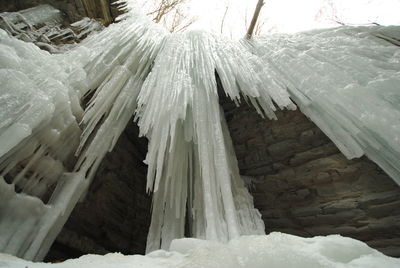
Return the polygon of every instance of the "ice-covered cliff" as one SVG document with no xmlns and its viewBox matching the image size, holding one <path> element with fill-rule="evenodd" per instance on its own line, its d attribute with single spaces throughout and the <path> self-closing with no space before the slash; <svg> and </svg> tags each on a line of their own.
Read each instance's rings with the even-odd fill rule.
<svg viewBox="0 0 400 268">
<path fill-rule="evenodd" d="M 31 260 L 42 259 L 74 206 L 86 191 L 97 168 L 105 154 L 112 149 L 124 128 L 134 116 L 138 123 L 141 133 L 149 139 L 147 189 L 154 192 L 152 220 L 148 238 L 147 251 L 169 247 L 171 240 L 185 236 L 185 225 L 193 237 L 226 242 L 245 234 L 262 234 L 264 229 L 260 214 L 253 207 L 252 198 L 241 180 L 226 124 L 218 102 L 219 89 L 238 104 L 245 101 L 252 104 L 262 116 L 275 120 L 274 110 L 279 109 L 294 109 L 298 107 L 326 133 L 349 159 L 366 155 L 383 168 L 396 182 L 400 184 L 400 120 L 400 27 L 345 27 L 288 35 L 265 36 L 252 40 L 231 40 L 200 31 L 170 34 L 151 22 L 132 4 L 127 4 L 130 11 L 122 17 L 122 21 L 90 36 L 81 43 L 60 54 L 50 54 L 31 43 L 20 41 L 0 30 L 0 232 L 0 250 Z"/>
</svg>

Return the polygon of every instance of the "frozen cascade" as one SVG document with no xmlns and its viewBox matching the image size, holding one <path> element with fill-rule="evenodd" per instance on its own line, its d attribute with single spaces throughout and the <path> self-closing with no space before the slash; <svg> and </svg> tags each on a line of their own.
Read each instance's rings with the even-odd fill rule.
<svg viewBox="0 0 400 268">
<path fill-rule="evenodd" d="M 3 207 L 0 207 L 0 226 L 9 226 L 0 230 L 0 251 L 38 261 L 43 258 L 77 202 L 84 195 L 99 164 L 104 155 L 113 148 L 120 134 L 132 116 L 136 107 L 136 97 L 143 81 L 148 72 L 165 31 L 152 24 L 153 31 L 148 30 L 150 22 L 142 15 L 137 17 L 134 13 L 131 19 L 112 26 L 97 34 L 91 36 L 75 49 L 62 54 L 51 55 L 35 46 L 10 37 L 0 29 L 1 48 L 0 53 L 1 63 L 0 70 L 1 80 L 7 82 L 1 86 L 0 133 L 0 192 L 6 193 L 22 191 L 18 194 L 1 194 Z M 96 88 L 90 102 L 83 112 L 80 102 Z M 114 47 L 105 46 L 105 42 L 113 40 Z M 88 23 L 84 22 L 76 26 L 86 28 Z"/>
<path fill-rule="evenodd" d="M 148 165 L 147 188 L 154 191 L 152 221 L 148 237 L 147 252 L 160 248 L 167 249 L 172 239 L 184 236 L 185 224 L 185 215 L 189 217 L 191 235 L 209 240 L 228 241 L 243 234 L 259 234 L 264 232 L 263 224 L 260 215 L 253 207 L 240 206 L 233 200 L 251 198 L 241 181 L 229 135 L 218 101 L 216 74 L 220 79 L 223 89 L 229 97 L 239 103 L 241 95 L 255 106 L 260 113 L 275 119 L 273 99 L 280 107 L 295 108 L 286 91 L 278 86 L 263 90 L 264 77 L 257 75 L 254 67 L 260 62 L 239 43 L 201 32 L 189 32 L 181 34 L 172 34 L 167 37 L 155 61 L 151 72 L 145 81 L 139 95 L 137 116 L 141 133 L 149 138 L 149 150 L 145 161 Z"/>
<path fill-rule="evenodd" d="M 82 112 L 77 99 L 72 96 L 73 92 L 69 86 L 69 74 L 46 52 L 33 45 L 9 37 L 4 31 L 0 30 L 1 49 L 0 54 L 0 75 L 2 83 L 0 99 L 1 106 L 0 117 L 0 188 L 1 194 L 0 223 L 1 251 L 14 254 L 29 259 L 42 259 L 68 216 L 74 205 L 73 200 L 80 197 L 79 189 L 69 187 L 79 181 L 81 177 L 69 175 L 65 173 L 72 164 L 71 159 L 74 153 L 74 147 L 78 146 L 81 131 L 76 120 Z M 49 189 L 57 188 L 53 195 L 49 197 Z M 22 192 L 17 195 L 15 191 Z M 73 203 L 72 207 L 67 205 Z M 64 187 L 59 186 L 64 183 Z"/>
<path fill-rule="evenodd" d="M 252 198 L 241 179 L 225 120 L 218 101 L 218 92 L 223 92 L 238 104 L 242 101 L 252 104 L 262 116 L 275 119 L 274 111 L 278 108 L 296 109 L 294 101 L 337 145 L 347 157 L 358 157 L 365 154 L 380 165 L 399 183 L 399 71 L 400 53 L 398 47 L 400 36 L 400 27 L 343 28 L 307 32 L 294 35 L 277 35 L 261 37 L 251 41 L 235 41 L 198 31 L 179 34 L 169 34 L 140 13 L 132 2 L 128 2 L 129 13 L 125 14 L 122 21 L 90 36 L 78 45 L 58 55 L 52 55 L 31 44 L 16 40 L 0 30 L 0 76 L 2 82 L 0 100 L 0 250 L 28 259 L 38 260 L 42 259 L 78 200 L 83 197 L 99 164 L 107 152 L 112 150 L 119 136 L 135 112 L 141 133 L 149 139 L 147 189 L 154 192 L 152 218 L 148 239 L 147 250 L 168 249 L 172 239 L 185 237 L 185 224 L 193 237 L 225 242 L 245 234 L 263 234 L 264 228 L 259 212 L 253 207 Z M 90 23 L 83 21 L 76 25 L 90 30 Z"/>
</svg>

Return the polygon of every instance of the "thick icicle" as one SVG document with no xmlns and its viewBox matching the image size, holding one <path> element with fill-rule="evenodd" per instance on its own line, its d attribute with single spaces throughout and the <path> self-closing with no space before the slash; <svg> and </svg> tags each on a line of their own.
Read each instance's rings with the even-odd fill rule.
<svg viewBox="0 0 400 268">
<path fill-rule="evenodd" d="M 262 86 L 263 79 L 255 71 L 255 66 L 260 63 L 242 44 L 201 32 L 189 32 L 184 34 L 174 34 L 167 37 L 151 72 L 147 78 L 139 95 L 139 124 L 141 132 L 149 138 L 149 151 L 145 161 L 149 165 L 147 186 L 149 190 L 154 190 L 152 221 L 148 238 L 147 251 L 168 247 L 173 238 L 183 237 L 185 226 L 184 218 L 189 214 L 191 226 L 191 235 L 210 240 L 227 241 L 244 233 L 249 234 L 263 233 L 263 225 L 260 215 L 252 206 L 252 200 L 240 178 L 235 157 L 223 117 L 219 107 L 216 74 L 217 74 L 227 95 L 238 102 L 242 95 L 249 99 L 259 110 L 259 112 L 273 118 L 275 109 L 272 99 L 282 107 L 294 107 L 285 90 L 281 88 L 271 88 L 265 91 Z M 235 197 L 238 201 L 243 197 L 244 204 L 235 203 Z M 244 220 L 242 215 L 251 215 L 252 219 Z"/>
</svg>

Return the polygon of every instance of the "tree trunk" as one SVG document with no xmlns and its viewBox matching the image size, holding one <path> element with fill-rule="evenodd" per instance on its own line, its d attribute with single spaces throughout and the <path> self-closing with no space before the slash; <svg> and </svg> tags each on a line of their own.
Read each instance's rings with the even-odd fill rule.
<svg viewBox="0 0 400 268">
<path fill-rule="evenodd" d="M 251 38 L 253 34 L 254 29 L 262 7 L 264 4 L 264 0 L 258 0 L 258 2 L 255 9 L 251 23 L 248 30 L 246 34 L 246 39 L 251 39 Z"/>
</svg>

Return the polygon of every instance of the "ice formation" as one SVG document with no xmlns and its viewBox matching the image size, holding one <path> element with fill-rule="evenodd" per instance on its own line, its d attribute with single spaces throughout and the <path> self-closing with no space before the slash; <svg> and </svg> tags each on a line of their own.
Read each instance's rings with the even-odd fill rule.
<svg viewBox="0 0 400 268">
<path fill-rule="evenodd" d="M 335 235 L 324 237 L 304 238 L 278 233 L 272 233 L 267 236 L 243 236 L 226 243 L 215 242 L 189 238 L 173 240 L 169 251 L 157 250 L 145 256 L 140 255 L 126 256 L 116 253 L 103 256 L 95 255 L 85 255 L 78 259 L 68 260 L 58 264 L 28 262 L 9 255 L 0 254 L 0 262 L 7 267 L 14 268 L 21 267 L 40 268 L 38 267 L 73 268 L 79 267 L 86 268 L 125 268 L 147 267 L 152 268 L 190 268 L 194 267 L 203 268 L 288 268 L 296 267 L 301 268 L 374 268 L 378 267 L 395 268 L 400 267 L 400 259 L 388 257 L 369 247 L 364 243 L 356 240 Z"/>
<path fill-rule="evenodd" d="M 263 116 L 276 120 L 275 109 L 295 109 L 297 105 L 332 139 L 348 158 L 359 157 L 365 154 L 375 161 L 400 184 L 399 101 L 400 27 L 378 27 L 342 28 L 287 35 L 264 36 L 253 40 L 234 41 L 199 31 L 176 34 L 170 34 L 151 22 L 128 1 L 129 11 L 118 24 L 113 24 L 60 54 L 50 54 L 30 43 L 22 42 L 0 30 L 0 167 L 0 251 L 33 260 L 42 259 L 78 200 L 83 197 L 103 156 L 112 150 L 119 136 L 134 114 L 142 134 L 149 139 L 147 189 L 153 192 L 152 220 L 148 238 L 147 250 L 168 249 L 172 240 L 187 235 L 204 239 L 225 242 L 250 234 L 264 234 L 263 222 L 241 178 L 223 113 L 220 108 L 217 94 L 225 94 L 237 103 L 248 102 Z M 92 27 L 85 20 L 75 25 L 84 29 Z"/>
<path fill-rule="evenodd" d="M 340 28 L 329 30 L 317 30 L 305 33 L 290 35 L 279 35 L 258 38 L 253 44 L 252 51 L 261 57 L 264 63 L 262 72 L 269 74 L 287 88 L 291 97 L 305 114 L 333 141 L 345 156 L 349 159 L 366 155 L 388 173 L 396 182 L 400 185 L 400 111 L 399 107 L 400 95 L 400 33 L 398 25 L 389 27 L 353 28 Z"/>
<path fill-rule="evenodd" d="M 165 37 L 163 46 L 155 60 L 152 71 L 146 79 L 139 94 L 137 115 L 141 132 L 149 138 L 149 148 L 146 160 L 148 164 L 147 188 L 154 191 L 152 222 L 150 229 L 147 250 L 150 251 L 158 248 L 161 240 L 161 248 L 168 248 L 170 241 L 175 238 L 184 236 L 185 217 L 186 213 L 193 219 L 189 227 L 191 234 L 196 237 L 212 240 L 227 241 L 242 234 L 263 234 L 263 225 L 259 213 L 252 209 L 242 216 L 234 202 L 236 195 L 245 190 L 241 181 L 230 139 L 218 101 L 217 74 L 227 95 L 238 102 L 241 94 L 258 108 L 261 113 L 273 118 L 275 109 L 272 99 L 282 107 L 294 107 L 286 91 L 279 88 L 275 91 L 262 90 L 262 77 L 257 75 L 252 62 L 258 61 L 238 43 L 202 32 L 189 32 Z"/>
</svg>

